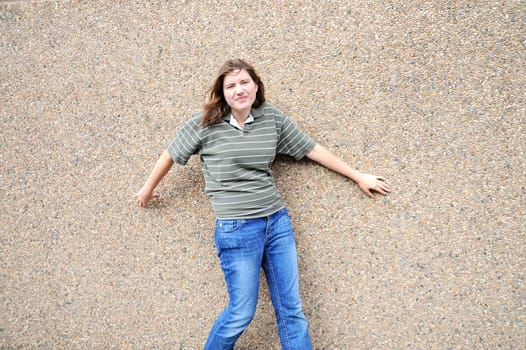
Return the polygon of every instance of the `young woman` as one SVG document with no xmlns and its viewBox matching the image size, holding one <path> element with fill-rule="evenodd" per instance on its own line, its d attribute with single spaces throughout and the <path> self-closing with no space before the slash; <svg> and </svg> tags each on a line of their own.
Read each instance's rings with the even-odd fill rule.
<svg viewBox="0 0 526 350">
<path fill-rule="evenodd" d="M 221 68 L 209 92 L 209 99 L 201 112 L 194 114 L 176 135 L 173 141 L 163 153 L 137 196 L 137 204 L 145 208 L 152 199 L 158 197 L 154 190 L 174 162 L 185 165 L 191 155 L 199 153 L 205 182 L 205 192 L 211 199 L 212 207 L 216 218 L 215 243 L 229 294 L 229 302 L 212 327 L 204 349 L 233 349 L 236 341 L 253 318 L 258 298 L 260 267 L 265 271 L 272 302 L 275 310 L 282 349 L 312 349 L 311 341 L 299 294 L 296 248 L 290 218 L 273 180 L 271 167 L 277 153 L 289 155 L 297 159 L 307 157 L 355 181 L 368 196 L 372 196 L 371 190 L 386 195 L 391 190 L 383 177 L 361 173 L 351 168 L 301 130 L 281 111 L 265 102 L 264 85 L 252 66 L 242 60 L 229 60 Z"/>
</svg>

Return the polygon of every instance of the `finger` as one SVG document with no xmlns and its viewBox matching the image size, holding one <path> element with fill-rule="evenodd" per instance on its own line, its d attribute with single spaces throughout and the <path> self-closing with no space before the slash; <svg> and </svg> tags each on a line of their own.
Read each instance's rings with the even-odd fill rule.
<svg viewBox="0 0 526 350">
<path fill-rule="evenodd" d="M 160 194 L 158 193 L 153 193 L 152 198 L 159 198 L 160 196 Z"/>
<path fill-rule="evenodd" d="M 390 188 L 389 184 L 386 182 L 385 178 L 381 177 L 377 177 L 377 186 L 388 189 Z"/>
<path fill-rule="evenodd" d="M 378 188 L 384 191 L 390 191 L 390 188 L 387 184 L 383 183 L 379 183 Z"/>
<path fill-rule="evenodd" d="M 389 193 L 383 189 L 379 188 L 378 188 L 377 192 L 383 195 L 387 195 Z"/>
<path fill-rule="evenodd" d="M 384 195 L 387 195 L 390 191 L 390 189 L 385 187 L 386 186 L 379 186 L 378 188 L 378 192 Z"/>
</svg>

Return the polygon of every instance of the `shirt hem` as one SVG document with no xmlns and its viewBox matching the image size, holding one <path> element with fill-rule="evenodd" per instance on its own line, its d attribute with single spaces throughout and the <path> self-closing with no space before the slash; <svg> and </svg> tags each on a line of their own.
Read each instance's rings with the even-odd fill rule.
<svg viewBox="0 0 526 350">
<path fill-rule="evenodd" d="M 281 206 L 268 212 L 264 212 L 264 213 L 246 216 L 241 215 L 227 216 L 215 216 L 216 220 L 228 220 L 249 219 L 255 219 L 267 217 L 274 214 L 279 211 L 285 208 L 285 205 L 281 205 Z"/>
</svg>

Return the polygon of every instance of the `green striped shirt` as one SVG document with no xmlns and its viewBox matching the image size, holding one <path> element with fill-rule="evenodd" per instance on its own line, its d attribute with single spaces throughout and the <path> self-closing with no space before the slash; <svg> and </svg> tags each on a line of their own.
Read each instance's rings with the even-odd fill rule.
<svg viewBox="0 0 526 350">
<path fill-rule="evenodd" d="M 184 165 L 192 154 L 200 154 L 202 169 L 205 180 L 205 192 L 211 199 L 212 207 L 217 218 L 226 219 L 254 218 L 267 216 L 282 208 L 284 204 L 274 182 L 271 167 L 277 153 L 289 155 L 297 159 L 303 158 L 315 146 L 316 141 L 299 129 L 288 116 L 273 106 L 266 103 L 251 111 L 254 121 L 245 124 L 243 130 L 233 127 L 229 121 L 230 115 L 226 116 L 218 123 L 210 127 L 200 127 L 203 111 L 195 113 L 191 118 L 178 132 L 167 150 L 175 162 Z"/>
</svg>

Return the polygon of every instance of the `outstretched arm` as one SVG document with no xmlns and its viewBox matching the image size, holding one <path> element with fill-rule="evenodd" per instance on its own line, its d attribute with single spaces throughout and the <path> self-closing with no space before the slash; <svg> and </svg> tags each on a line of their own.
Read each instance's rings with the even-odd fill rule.
<svg viewBox="0 0 526 350">
<path fill-rule="evenodd" d="M 350 167 L 331 152 L 323 147 L 319 144 L 316 145 L 307 155 L 308 158 L 319 163 L 324 166 L 351 179 L 358 184 L 361 189 L 370 197 L 372 197 L 371 191 L 375 191 L 386 196 L 391 190 L 384 177 L 362 173 Z"/>
<path fill-rule="evenodd" d="M 169 153 L 165 150 L 160 157 L 153 169 L 149 177 L 144 185 L 141 190 L 137 193 L 136 198 L 137 204 L 142 207 L 146 207 L 152 198 L 159 198 L 159 194 L 153 192 L 156 187 L 162 179 L 168 172 L 173 165 L 173 161 Z"/>
</svg>

